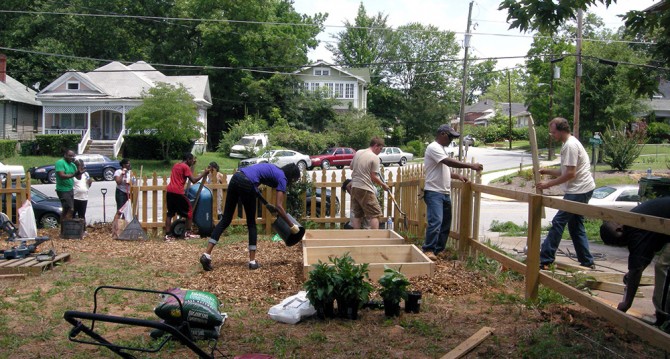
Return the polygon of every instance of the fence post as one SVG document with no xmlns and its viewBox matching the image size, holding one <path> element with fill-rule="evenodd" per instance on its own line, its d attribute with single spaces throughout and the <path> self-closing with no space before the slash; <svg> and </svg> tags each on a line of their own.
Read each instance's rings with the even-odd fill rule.
<svg viewBox="0 0 670 359">
<path fill-rule="evenodd" d="M 459 257 L 462 259 L 466 257 L 471 247 L 469 241 L 471 239 L 472 219 L 473 196 L 472 195 L 472 186 L 470 182 L 462 184 L 459 198 L 460 202 L 460 213 L 459 236 Z"/>
<path fill-rule="evenodd" d="M 542 195 L 531 194 L 529 199 L 528 218 L 528 231 L 526 261 L 526 286 L 525 299 L 536 300 L 538 295 L 540 255 L 540 238 L 541 232 L 542 206 Z"/>
</svg>

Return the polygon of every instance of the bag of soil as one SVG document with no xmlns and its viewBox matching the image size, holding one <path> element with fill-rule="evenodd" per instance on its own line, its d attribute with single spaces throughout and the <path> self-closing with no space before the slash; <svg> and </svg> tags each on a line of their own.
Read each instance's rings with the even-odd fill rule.
<svg viewBox="0 0 670 359">
<path fill-rule="evenodd" d="M 221 325 L 223 321 L 223 317 L 219 310 L 220 302 L 216 296 L 208 292 L 178 288 L 174 288 L 166 291 L 175 295 L 182 304 L 185 318 L 192 326 L 207 329 L 211 329 Z M 157 316 L 168 322 L 176 322 L 181 318 L 181 314 L 179 304 L 173 295 L 163 295 L 162 301 L 154 310 Z"/>
</svg>

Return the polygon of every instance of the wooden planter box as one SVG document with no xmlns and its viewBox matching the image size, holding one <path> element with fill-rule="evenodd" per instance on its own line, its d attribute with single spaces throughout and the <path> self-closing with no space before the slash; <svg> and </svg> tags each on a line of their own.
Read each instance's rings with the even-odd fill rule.
<svg viewBox="0 0 670 359">
<path fill-rule="evenodd" d="M 404 238 L 395 232 L 387 230 L 346 230 L 338 229 L 336 230 L 309 230 L 306 232 L 302 242 L 304 247 L 329 246 L 348 246 L 371 245 L 404 245 Z"/>
<path fill-rule="evenodd" d="M 339 257 L 348 252 L 356 263 L 369 263 L 369 276 L 371 280 L 376 281 L 383 275 L 384 265 L 397 269 L 408 277 L 424 275 L 434 275 L 435 269 L 435 264 L 418 248 L 414 245 L 362 245 L 360 246 L 325 246 L 315 247 L 303 246 L 303 253 L 304 275 L 307 280 L 308 274 L 313 268 L 312 265 L 317 263 L 320 260 L 325 263 L 330 263 L 329 257 Z"/>
</svg>

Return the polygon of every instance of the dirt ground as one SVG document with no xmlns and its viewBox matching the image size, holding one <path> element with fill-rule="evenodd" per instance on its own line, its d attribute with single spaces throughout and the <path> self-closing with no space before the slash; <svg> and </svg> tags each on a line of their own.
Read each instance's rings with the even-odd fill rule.
<svg viewBox="0 0 670 359">
<path fill-rule="evenodd" d="M 422 291 L 421 313 L 415 314 L 402 313 L 399 318 L 385 318 L 383 310 L 361 309 L 358 320 L 309 318 L 295 325 L 281 324 L 270 319 L 266 313 L 271 306 L 301 290 L 303 281 L 302 246 L 287 247 L 281 242 L 273 242 L 264 237 L 260 240 L 257 258 L 263 267 L 254 271 L 247 269 L 246 232 L 231 233 L 216 247 L 213 256 L 214 271 L 204 272 L 197 261 L 206 243 L 205 239 L 165 242 L 158 238 L 126 242 L 111 239 L 109 223 L 88 229 L 89 235 L 82 240 L 62 240 L 55 230 L 42 231 L 53 239 L 53 247 L 57 253 L 71 253 L 71 260 L 41 274 L 18 280 L 0 280 L 0 358 L 70 358 L 115 357 L 107 348 L 69 342 L 67 336 L 72 327 L 61 318 L 66 310 L 93 311 L 93 290 L 98 286 L 105 285 L 163 290 L 179 287 L 213 292 L 223 303 L 222 312 L 228 313 L 215 356 L 230 358 L 249 353 L 262 353 L 281 358 L 437 358 L 447 353 L 483 327 L 492 327 L 495 334 L 477 346 L 467 358 L 562 358 L 660 358 L 665 354 L 645 343 L 633 333 L 626 333 L 586 310 L 572 304 L 531 305 L 523 300 L 523 283 L 491 262 L 482 259 L 463 261 L 450 252 L 439 259 L 434 277 L 411 278 L 411 289 Z M 155 295 L 105 292 L 99 297 L 98 312 L 154 320 L 152 309 L 159 301 Z M 106 338 L 134 345 L 152 345 L 147 329 L 97 322 L 96 326 Z M 190 350 L 176 343 L 169 343 L 156 355 L 136 353 L 138 357 L 179 358 L 196 357 Z M 40 249 L 48 249 L 51 244 L 43 244 Z M 89 339 L 80 333 L 77 339 Z M 372 299 L 380 299 L 375 293 Z"/>
</svg>

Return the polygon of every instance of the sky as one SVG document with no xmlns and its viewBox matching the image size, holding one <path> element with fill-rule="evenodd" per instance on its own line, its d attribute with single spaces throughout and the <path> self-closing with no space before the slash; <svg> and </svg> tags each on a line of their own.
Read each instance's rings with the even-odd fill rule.
<svg viewBox="0 0 670 359">
<path fill-rule="evenodd" d="M 329 15 L 325 22 L 325 30 L 317 37 L 321 42 L 320 46 L 308 54 L 310 61 L 323 60 L 332 63 L 332 54 L 324 47 L 327 42 L 335 43 L 331 35 L 345 30 L 343 24 L 346 19 L 353 24 L 360 2 L 364 5 L 368 16 L 373 16 L 380 12 L 388 16 L 387 24 L 393 28 L 413 22 L 435 25 L 442 30 L 449 30 L 455 32 L 457 41 L 462 44 L 467 26 L 469 1 L 461 0 L 301 0 L 294 0 L 294 7 L 297 12 L 308 15 L 319 13 L 328 13 Z M 480 0 L 474 2 L 472 13 L 472 36 L 469 53 L 479 58 L 520 56 L 516 59 L 498 60 L 498 69 L 511 67 L 524 62 L 522 57 L 526 54 L 532 42 L 532 34 L 522 33 L 518 29 L 509 30 L 506 22 L 507 12 L 497 10 L 501 0 Z M 619 0 L 607 9 L 603 4 L 589 9 L 604 20 L 606 27 L 616 29 L 624 24 L 616 15 L 632 10 L 642 10 L 660 0 Z"/>
</svg>

